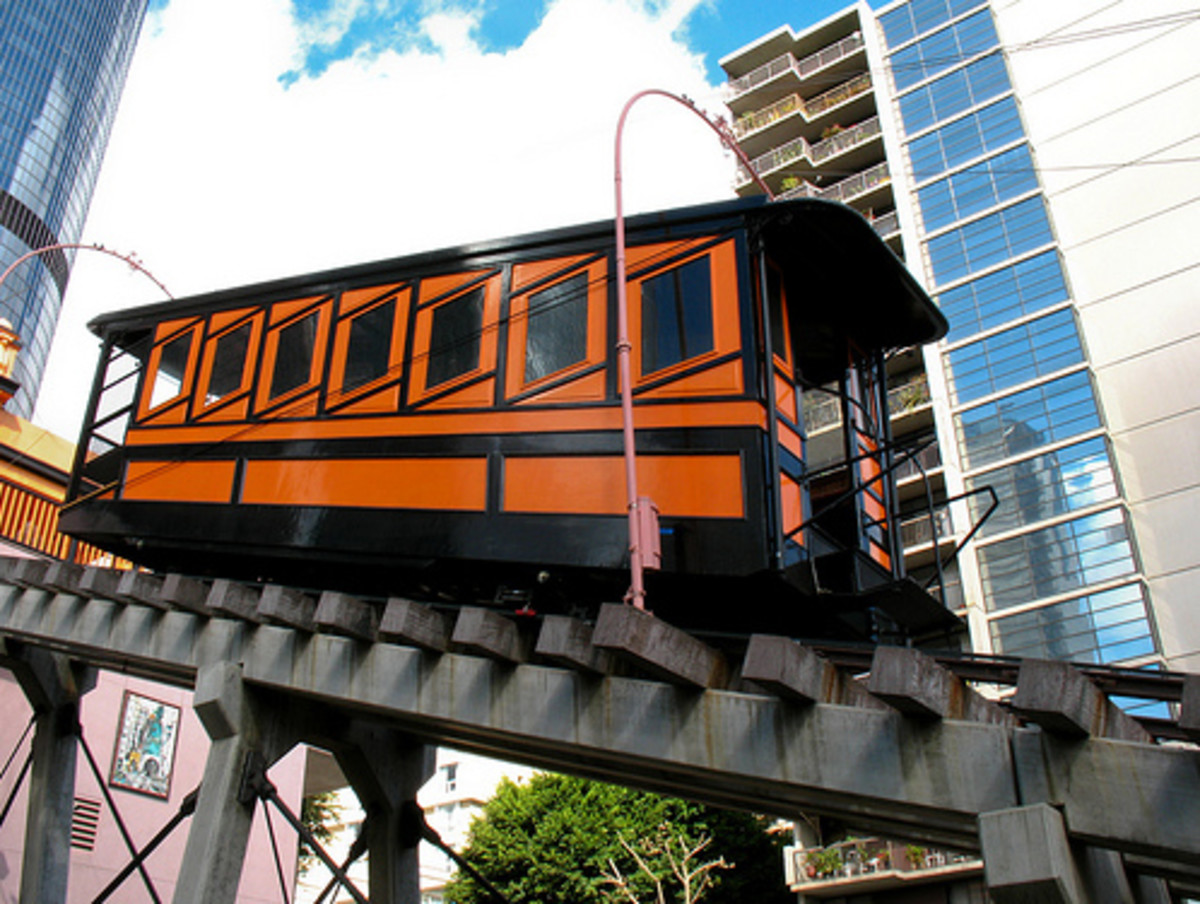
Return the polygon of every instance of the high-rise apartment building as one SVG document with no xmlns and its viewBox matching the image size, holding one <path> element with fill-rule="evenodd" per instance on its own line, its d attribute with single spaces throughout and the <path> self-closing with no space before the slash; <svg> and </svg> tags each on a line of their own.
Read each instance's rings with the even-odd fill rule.
<svg viewBox="0 0 1200 904">
<path fill-rule="evenodd" d="M 860 2 L 797 34 L 786 25 L 722 59 L 736 136 L 774 192 L 843 200 L 867 216 L 933 296 L 952 324 L 948 337 L 933 348 L 897 355 L 890 363 L 892 430 L 897 447 L 921 449 L 898 470 L 898 496 L 914 513 L 932 493 L 938 515 L 901 525 L 910 572 L 927 575 L 936 549 L 946 556 L 981 521 L 992 487 L 1000 502 L 947 573 L 946 601 L 967 615 L 975 648 L 999 653 L 1200 670 L 1200 546 L 1192 540 L 1193 513 L 1200 510 L 1200 308 L 1200 108 L 1200 13 L 1183 0 L 901 0 L 875 10 Z M 821 445 L 842 412 L 837 396 L 809 392 L 806 411 L 810 448 L 818 460 L 841 451 Z M 758 190 L 746 173 L 737 173 L 740 194 Z"/>
<path fill-rule="evenodd" d="M 78 241 L 148 0 L 8 0 L 0 5 L 0 273 L 30 250 Z M 14 376 L 22 388 L 9 405 L 14 413 L 28 418 L 33 409 L 74 255 L 69 249 L 49 252 L 19 266 L 0 287 L 0 315 L 10 321 L 24 345 Z"/>
</svg>

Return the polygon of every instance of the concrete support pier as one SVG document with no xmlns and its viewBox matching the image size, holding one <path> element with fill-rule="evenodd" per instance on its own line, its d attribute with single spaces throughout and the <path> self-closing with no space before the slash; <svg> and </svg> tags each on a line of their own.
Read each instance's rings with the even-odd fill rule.
<svg viewBox="0 0 1200 904">
<path fill-rule="evenodd" d="M 71 662 L 64 656 L 39 649 L 19 649 L 9 644 L 0 656 L 0 664 L 12 670 L 34 710 L 34 732 L 19 900 L 51 904 L 62 904 L 67 900 L 71 828 L 74 800 L 76 765 L 79 742 L 79 703 L 81 695 L 95 685 L 95 672 Z"/>
<path fill-rule="evenodd" d="M 337 743 L 332 750 L 367 815 L 363 829 L 366 834 L 370 901 L 374 904 L 420 904 L 418 849 L 420 838 L 420 812 L 415 803 L 417 792 L 434 772 L 434 749 L 402 733 L 355 721 L 348 732 L 344 743 Z"/>
<path fill-rule="evenodd" d="M 268 765 L 283 756 L 294 744 L 294 737 L 286 730 L 283 715 L 262 704 L 243 683 L 240 665 L 219 661 L 199 669 L 193 706 L 212 742 L 173 900 L 174 904 L 231 904 L 235 901 L 252 822 L 256 798 L 243 787 L 249 759 L 259 757 Z"/>
<path fill-rule="evenodd" d="M 1084 878 L 1073 856 L 1062 815 L 1047 803 L 1020 807 L 981 814 L 979 818 L 980 839 L 988 891 L 996 904 L 1090 904 Z"/>
</svg>

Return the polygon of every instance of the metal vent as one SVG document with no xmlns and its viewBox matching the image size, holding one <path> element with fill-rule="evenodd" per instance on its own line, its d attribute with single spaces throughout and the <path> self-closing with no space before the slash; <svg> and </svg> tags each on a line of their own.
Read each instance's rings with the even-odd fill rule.
<svg viewBox="0 0 1200 904">
<path fill-rule="evenodd" d="M 100 817 L 101 801 L 82 798 L 75 798 L 74 803 L 71 830 L 71 847 L 89 851 L 94 850 Z"/>
</svg>

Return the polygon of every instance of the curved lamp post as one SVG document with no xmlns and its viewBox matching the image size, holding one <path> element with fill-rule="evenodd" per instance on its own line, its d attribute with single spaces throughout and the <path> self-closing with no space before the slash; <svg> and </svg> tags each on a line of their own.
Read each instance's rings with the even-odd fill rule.
<svg viewBox="0 0 1200 904">
<path fill-rule="evenodd" d="M 747 156 L 737 144 L 727 124 L 722 120 L 712 120 L 689 99 L 658 89 L 648 89 L 635 94 L 625 105 L 620 115 L 616 131 L 614 180 L 616 209 L 616 266 L 618 321 L 617 346 L 622 409 L 623 445 L 626 476 L 631 584 L 625 600 L 638 608 L 645 608 L 644 569 L 658 567 L 657 513 L 651 499 L 638 496 L 632 399 L 632 387 L 626 287 L 626 262 L 622 183 L 621 145 L 626 118 L 631 108 L 639 99 L 651 95 L 658 95 L 674 101 L 699 116 L 717 135 L 724 146 L 731 149 L 769 199 L 774 200 L 773 193 L 754 169 Z"/>
<path fill-rule="evenodd" d="M 8 266 L 0 276 L 0 288 L 4 284 L 12 273 L 20 264 L 29 259 L 51 251 L 72 249 L 97 251 L 123 261 L 131 267 L 147 276 L 170 300 L 174 297 L 159 280 L 131 255 L 126 255 L 97 244 L 67 243 L 55 243 L 32 250 L 21 255 Z"/>
</svg>

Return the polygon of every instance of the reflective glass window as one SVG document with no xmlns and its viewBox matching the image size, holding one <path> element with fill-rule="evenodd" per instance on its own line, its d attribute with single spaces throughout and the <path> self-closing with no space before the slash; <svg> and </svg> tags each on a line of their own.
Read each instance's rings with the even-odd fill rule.
<svg viewBox="0 0 1200 904">
<path fill-rule="evenodd" d="M 948 290 L 937 297 L 938 304 L 950 323 L 949 341 L 953 342 L 1065 300 L 1068 294 L 1058 254 L 1052 249 Z"/>
<path fill-rule="evenodd" d="M 1122 509 L 1115 508 L 1073 520 L 1038 529 L 1022 535 L 980 547 L 978 553 L 984 595 L 988 609 L 994 611 L 1003 609 L 1129 575 L 1137 570 Z"/>
<path fill-rule="evenodd" d="M 206 403 L 212 403 L 236 390 L 242 385 L 246 359 L 251 333 L 251 324 L 247 323 L 219 337 L 213 356 L 213 361 L 206 393 Z"/>
<path fill-rule="evenodd" d="M 879 17 L 889 47 L 897 46 L 980 5 L 983 0 L 914 0 Z"/>
<path fill-rule="evenodd" d="M 154 408 L 175 397 L 180 393 L 193 339 L 193 330 L 187 332 L 169 341 L 162 349 L 156 371 L 151 396 L 150 407 Z"/>
<path fill-rule="evenodd" d="M 920 182 L 933 178 L 945 171 L 997 148 L 1021 139 L 1024 133 L 1015 100 L 1010 96 L 951 122 L 940 128 L 920 136 L 907 146 L 914 179 Z"/>
<path fill-rule="evenodd" d="M 274 398 L 297 388 L 308 382 L 311 374 L 318 322 L 318 315 L 314 312 L 280 330 L 270 388 L 270 397 Z"/>
<path fill-rule="evenodd" d="M 945 356 L 954 402 L 961 404 L 1081 362 L 1083 353 L 1074 318 L 1070 310 L 1061 310 L 953 350 Z"/>
<path fill-rule="evenodd" d="M 708 257 L 702 257 L 646 279 L 641 286 L 642 360 L 641 367 L 642 374 L 649 374 L 714 349 L 710 263 Z"/>
<path fill-rule="evenodd" d="M 998 44 L 998 39 L 989 9 L 986 8 L 895 53 L 889 59 L 897 91 L 901 91 Z"/>
<path fill-rule="evenodd" d="M 1012 88 L 1001 54 L 991 54 L 902 96 L 899 100 L 902 120 L 907 133 L 912 134 L 1008 91 Z"/>
<path fill-rule="evenodd" d="M 396 299 L 389 300 L 357 316 L 351 321 L 347 347 L 345 370 L 341 390 L 346 393 L 387 375 L 390 364 L 390 357 L 396 309 Z"/>
<path fill-rule="evenodd" d="M 484 288 L 480 287 L 439 306 L 433 312 L 426 388 L 431 388 L 474 370 L 479 366 L 484 300 Z"/>
<path fill-rule="evenodd" d="M 927 248 L 936 283 L 946 283 L 1053 241 L 1043 198 L 1039 195 L 980 218 L 929 240 Z"/>
<path fill-rule="evenodd" d="M 1153 654 L 1155 650 L 1142 587 L 1137 583 L 1083 596 L 994 620 L 989 625 L 994 647 L 999 654 L 1098 663 L 1112 663 Z"/>
<path fill-rule="evenodd" d="M 980 536 L 988 536 L 1033 524 L 1117 498 L 1117 483 L 1105 441 L 1101 436 L 1033 456 L 1011 464 L 975 475 L 965 481 L 968 490 L 991 486 L 998 496 L 999 505 L 980 530 Z M 985 493 L 969 497 L 973 523 L 977 523 L 990 503 Z"/>
<path fill-rule="evenodd" d="M 1004 397 L 958 412 L 955 416 L 960 452 L 964 466 L 973 469 L 1099 428 L 1101 423 L 1090 379 L 1086 371 L 1079 371 Z"/>
<path fill-rule="evenodd" d="M 524 380 L 528 384 L 586 359 L 587 348 L 588 287 L 586 270 L 529 296 Z"/>
<path fill-rule="evenodd" d="M 932 231 L 979 212 L 1006 200 L 1036 189 L 1038 184 L 1028 146 L 1021 145 L 925 186 L 918 192 L 918 196 L 926 230 Z"/>
</svg>

